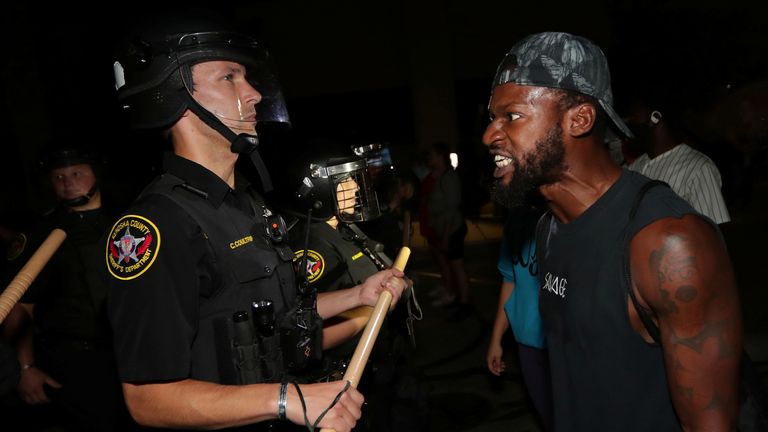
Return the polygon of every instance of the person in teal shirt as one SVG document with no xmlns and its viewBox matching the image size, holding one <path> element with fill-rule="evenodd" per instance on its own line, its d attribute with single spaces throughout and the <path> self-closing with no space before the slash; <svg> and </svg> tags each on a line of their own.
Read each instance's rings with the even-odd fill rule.
<svg viewBox="0 0 768 432">
<path fill-rule="evenodd" d="M 551 390 L 547 354 L 539 307 L 539 287 L 538 268 L 536 256 L 535 231 L 536 223 L 542 212 L 533 207 L 525 206 L 511 209 L 504 230 L 498 267 L 502 277 L 502 283 L 497 313 L 487 353 L 487 364 L 490 372 L 498 376 L 505 370 L 506 366 L 502 358 L 503 353 L 502 338 L 507 329 L 511 327 L 518 346 L 519 365 L 528 393 L 545 430 L 551 430 Z"/>
</svg>

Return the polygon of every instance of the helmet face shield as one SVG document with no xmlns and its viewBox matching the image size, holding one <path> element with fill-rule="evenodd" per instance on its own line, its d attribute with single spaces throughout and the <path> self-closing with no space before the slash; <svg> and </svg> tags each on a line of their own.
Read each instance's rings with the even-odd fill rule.
<svg viewBox="0 0 768 432">
<path fill-rule="evenodd" d="M 360 187 L 351 175 L 337 181 L 336 188 L 336 202 L 339 215 L 352 214 L 360 210 Z"/>
<path fill-rule="evenodd" d="M 114 63 L 115 82 L 118 98 L 132 125 L 137 128 L 165 128 L 177 121 L 189 106 L 183 93 L 189 93 L 198 103 L 231 128 L 253 134 L 255 122 L 276 122 L 290 124 L 282 92 L 269 55 L 253 38 L 229 31 L 207 31 L 203 32 L 148 33 L 128 40 Z M 205 86 L 201 80 L 211 77 L 201 73 L 193 78 L 193 67 L 209 62 L 224 62 L 238 65 L 238 72 L 260 96 L 249 99 L 247 91 L 241 89 L 226 96 L 222 85 L 216 98 L 206 99 L 202 91 L 198 94 L 199 86 Z"/>
<path fill-rule="evenodd" d="M 371 143 L 352 147 L 354 154 L 365 159 L 368 169 L 370 177 L 376 185 L 381 185 L 386 181 L 384 177 L 391 173 L 394 169 L 392 158 L 389 148 L 386 144 L 378 143 Z"/>
<path fill-rule="evenodd" d="M 370 178 L 365 160 L 361 159 L 347 159 L 335 163 L 332 159 L 325 165 L 314 163 L 310 165 L 310 182 L 315 183 L 327 182 L 328 188 L 322 188 L 330 194 L 330 199 L 334 204 L 335 214 L 342 222 L 357 222 L 370 220 L 379 216 L 380 212 L 377 197 Z"/>
<path fill-rule="evenodd" d="M 253 133 L 256 122 L 269 122 L 290 123 L 279 83 L 273 71 L 268 53 L 253 39 L 233 33 L 217 32 L 200 32 L 180 35 L 175 50 L 176 62 L 180 67 L 182 83 L 191 96 L 204 108 L 213 114 L 229 127 L 239 132 Z M 185 73 L 183 65 L 190 65 L 190 73 Z"/>
</svg>

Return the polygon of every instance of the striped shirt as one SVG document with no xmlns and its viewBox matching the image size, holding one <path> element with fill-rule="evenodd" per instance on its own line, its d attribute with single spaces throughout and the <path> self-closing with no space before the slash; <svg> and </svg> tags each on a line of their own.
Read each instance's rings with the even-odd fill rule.
<svg viewBox="0 0 768 432">
<path fill-rule="evenodd" d="M 711 159 L 702 153 L 682 143 L 651 160 L 646 152 L 627 167 L 650 178 L 665 181 L 680 196 L 699 212 L 707 216 L 719 224 L 730 221 L 730 216 L 721 192 L 722 181 L 719 171 Z"/>
</svg>

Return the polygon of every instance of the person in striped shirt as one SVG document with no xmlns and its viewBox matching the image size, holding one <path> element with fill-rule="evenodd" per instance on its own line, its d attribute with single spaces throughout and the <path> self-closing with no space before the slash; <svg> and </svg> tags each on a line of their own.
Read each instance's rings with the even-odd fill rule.
<svg viewBox="0 0 768 432">
<path fill-rule="evenodd" d="M 707 216 L 719 225 L 731 221 L 726 204 L 721 191 L 722 183 L 720 172 L 715 164 L 709 157 L 685 143 L 677 119 L 677 109 L 663 102 L 652 101 L 652 97 L 648 99 L 637 99 L 632 103 L 627 123 L 635 135 L 635 145 L 645 152 L 628 164 L 628 169 L 638 172 L 650 178 L 665 181 L 680 196 L 699 212 Z"/>
</svg>

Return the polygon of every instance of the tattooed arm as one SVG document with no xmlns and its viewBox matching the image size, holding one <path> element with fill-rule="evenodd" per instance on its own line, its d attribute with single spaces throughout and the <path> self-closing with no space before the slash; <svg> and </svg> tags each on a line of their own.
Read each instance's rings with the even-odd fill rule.
<svg viewBox="0 0 768 432">
<path fill-rule="evenodd" d="M 684 430 L 697 431 L 721 431 L 734 430 L 738 406 L 738 378 L 739 362 L 742 349 L 742 325 L 739 299 L 730 259 L 718 234 L 710 224 L 696 216 L 688 215 L 680 219 L 666 218 L 653 223 L 641 230 L 632 240 L 630 247 L 630 263 L 634 289 L 640 303 L 649 308 L 660 330 L 668 383 L 674 406 Z M 633 326 L 646 340 L 650 340 L 630 301 L 629 310 Z"/>
</svg>

